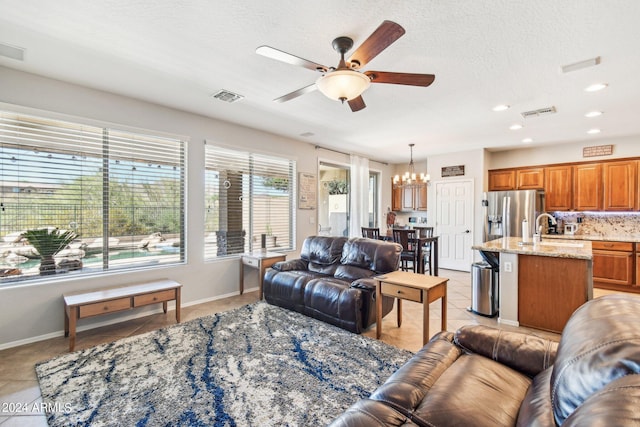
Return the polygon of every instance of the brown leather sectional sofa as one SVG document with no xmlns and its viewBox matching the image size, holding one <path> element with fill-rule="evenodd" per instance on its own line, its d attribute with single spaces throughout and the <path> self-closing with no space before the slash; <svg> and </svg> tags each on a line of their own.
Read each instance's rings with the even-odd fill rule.
<svg viewBox="0 0 640 427">
<path fill-rule="evenodd" d="M 485 326 L 465 326 L 455 333 L 443 332 L 437 335 L 369 397 L 356 403 L 332 423 L 333 427 L 419 426 L 615 426 L 640 425 L 640 301 L 640 297 L 612 295 L 591 300 L 575 311 L 565 327 L 559 343 L 529 334 L 503 331 Z"/>
<path fill-rule="evenodd" d="M 265 272 L 263 284 L 264 299 L 269 303 L 290 309 L 356 333 L 360 333 L 376 321 L 376 313 L 374 276 L 396 270 L 402 248 L 398 244 L 371 239 L 318 236 L 310 236 L 303 241 L 300 258 L 277 263 Z M 394 298 L 384 296 L 383 305 L 383 317 L 392 310 Z"/>
</svg>

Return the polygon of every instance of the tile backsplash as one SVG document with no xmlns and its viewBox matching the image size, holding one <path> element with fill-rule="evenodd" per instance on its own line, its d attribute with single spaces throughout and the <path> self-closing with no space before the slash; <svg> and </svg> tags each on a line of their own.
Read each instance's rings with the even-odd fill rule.
<svg viewBox="0 0 640 427">
<path fill-rule="evenodd" d="M 636 235 L 640 233 L 640 212 L 626 213 L 600 212 L 552 212 L 552 215 L 557 219 L 561 220 L 563 225 L 567 223 L 578 223 L 578 229 L 575 235 L 609 235 L 616 236 L 630 234 Z"/>
</svg>

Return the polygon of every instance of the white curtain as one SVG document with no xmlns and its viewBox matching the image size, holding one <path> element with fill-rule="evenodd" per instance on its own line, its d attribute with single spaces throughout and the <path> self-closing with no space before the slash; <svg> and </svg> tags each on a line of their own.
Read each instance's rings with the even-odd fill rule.
<svg viewBox="0 0 640 427">
<path fill-rule="evenodd" d="M 361 237 L 361 227 L 369 225 L 369 208 L 368 204 L 369 194 L 369 159 L 353 155 L 350 155 L 350 213 L 349 227 L 350 233 L 350 237 Z"/>
</svg>

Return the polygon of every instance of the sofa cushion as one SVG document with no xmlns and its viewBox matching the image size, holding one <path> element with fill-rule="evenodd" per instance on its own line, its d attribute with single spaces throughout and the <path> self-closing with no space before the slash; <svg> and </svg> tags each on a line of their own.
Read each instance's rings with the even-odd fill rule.
<svg viewBox="0 0 640 427">
<path fill-rule="evenodd" d="M 608 383 L 625 376 L 640 373 L 640 297 L 634 297 L 618 295 L 608 295 L 588 302 L 575 311 L 564 328 L 551 379 L 551 400 L 555 419 L 558 424 L 562 424 L 569 416 L 593 394 L 604 388 Z"/>
<path fill-rule="evenodd" d="M 362 317 L 363 303 L 362 290 L 350 287 L 350 282 L 330 277 L 324 277 L 311 280 L 305 285 L 304 292 L 304 314 L 356 333 L 362 332 Z"/>
<path fill-rule="evenodd" d="M 515 425 L 520 405 L 531 383 L 531 379 L 525 375 L 497 362 L 479 355 L 471 354 L 463 354 L 437 380 L 413 412 L 411 419 L 417 424 L 424 426 L 506 426 Z"/>
<path fill-rule="evenodd" d="M 304 306 L 304 290 L 307 283 L 312 280 L 318 277 L 317 273 L 306 271 L 280 271 L 273 269 L 266 270 L 263 285 L 263 291 L 265 299 L 268 303 L 302 312 Z"/>
<path fill-rule="evenodd" d="M 623 377 L 613 381 L 591 396 L 575 411 L 565 420 L 562 427 L 598 426 L 602 427 L 617 426 L 635 426 L 640 425 L 640 413 L 638 409 L 638 402 L 640 402 L 640 378 L 635 375 Z"/>
<path fill-rule="evenodd" d="M 342 251 L 340 262 L 343 265 L 357 267 L 374 272 L 379 274 L 397 270 L 399 256 L 403 247 L 394 243 L 364 238 L 352 238 L 345 242 Z"/>
<path fill-rule="evenodd" d="M 553 368 L 550 368 L 537 375 L 534 379 L 520 407 L 517 422 L 517 427 L 557 427 L 553 415 L 550 398 L 550 380 Z"/>
<path fill-rule="evenodd" d="M 343 250 L 343 246 L 348 239 L 345 237 L 312 236 L 306 238 L 303 243 L 301 251 L 300 258 L 316 265 L 325 265 L 337 264 L 340 260 Z"/>
</svg>

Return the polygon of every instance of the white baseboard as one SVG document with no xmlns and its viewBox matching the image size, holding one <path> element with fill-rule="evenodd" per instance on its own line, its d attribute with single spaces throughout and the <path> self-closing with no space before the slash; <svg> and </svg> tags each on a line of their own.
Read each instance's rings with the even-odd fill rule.
<svg viewBox="0 0 640 427">
<path fill-rule="evenodd" d="M 504 319 L 499 317 L 498 319 L 498 323 L 511 326 L 519 327 L 519 322 L 517 321 Z"/>
</svg>

